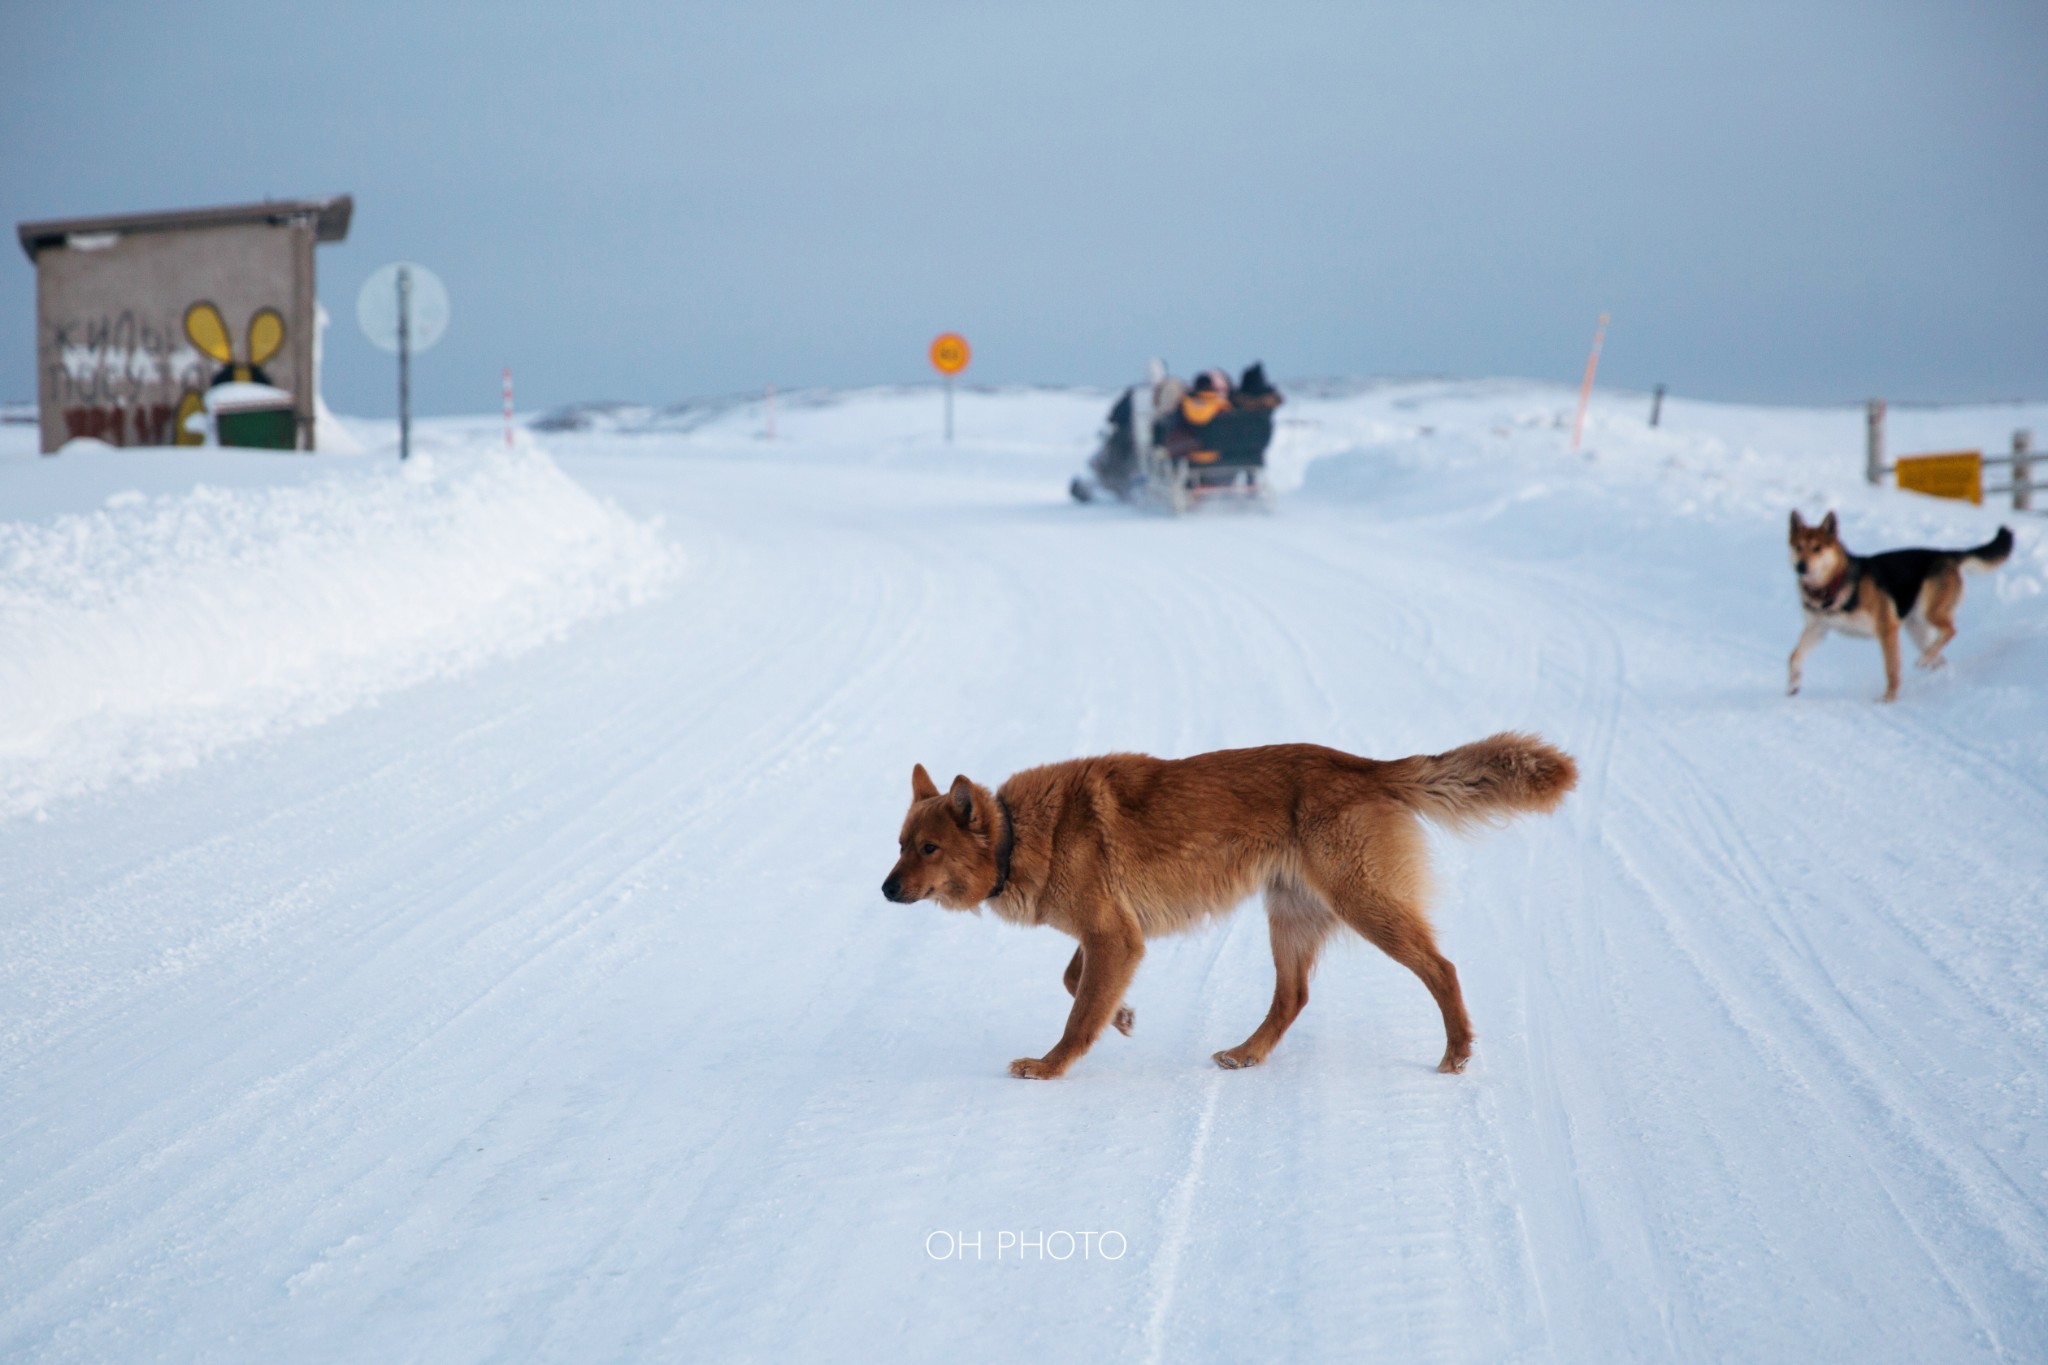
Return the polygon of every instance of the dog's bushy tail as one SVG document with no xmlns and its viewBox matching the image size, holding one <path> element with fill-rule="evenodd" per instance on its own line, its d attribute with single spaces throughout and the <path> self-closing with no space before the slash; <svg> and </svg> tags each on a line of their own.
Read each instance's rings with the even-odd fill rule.
<svg viewBox="0 0 2048 1365">
<path fill-rule="evenodd" d="M 2001 526 L 1993 539 L 1978 547 L 1961 552 L 1960 558 L 1969 567 L 1985 570 L 1993 569 L 2003 564 L 2011 554 L 2014 546 L 2014 536 L 2009 527 Z"/>
<path fill-rule="evenodd" d="M 1500 823 L 1517 814 L 1552 812 L 1578 783 L 1578 767 L 1570 755 L 1532 735 L 1503 732 L 1437 755 L 1419 755 L 1387 764 L 1382 774 L 1389 794 L 1433 822 L 1461 831 L 1485 823 Z"/>
</svg>

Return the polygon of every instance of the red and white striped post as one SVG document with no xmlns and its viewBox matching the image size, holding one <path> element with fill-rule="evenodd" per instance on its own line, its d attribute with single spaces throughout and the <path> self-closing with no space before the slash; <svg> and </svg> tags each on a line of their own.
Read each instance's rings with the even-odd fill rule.
<svg viewBox="0 0 2048 1365">
<path fill-rule="evenodd" d="M 1576 452 L 1580 448 L 1583 425 L 1604 338 L 1604 331 L 1608 321 L 1608 314 L 1603 312 L 1599 318 L 1581 389 L 1573 431 L 1572 450 Z"/>
<path fill-rule="evenodd" d="M 514 419 L 514 395 L 512 373 L 508 365 L 503 371 L 502 386 L 505 446 L 509 451 L 514 447 L 513 425 Z"/>
</svg>

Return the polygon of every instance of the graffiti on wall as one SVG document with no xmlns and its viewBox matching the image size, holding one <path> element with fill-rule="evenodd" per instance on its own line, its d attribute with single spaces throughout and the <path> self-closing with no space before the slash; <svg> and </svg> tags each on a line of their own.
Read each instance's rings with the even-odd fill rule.
<svg viewBox="0 0 2048 1365">
<path fill-rule="evenodd" d="M 205 358 L 183 335 L 180 328 L 124 310 L 117 314 L 57 324 L 46 354 L 50 356 L 50 388 L 65 422 L 66 438 L 91 437 L 117 445 L 171 443 L 179 396 L 205 382 Z"/>
<path fill-rule="evenodd" d="M 283 315 L 272 306 L 255 310 L 248 322 L 239 362 L 226 321 L 217 305 L 204 301 L 192 304 L 178 321 L 169 325 L 130 311 L 55 325 L 50 349 L 50 387 L 65 426 L 65 440 L 88 436 L 115 445 L 199 444 L 204 438 L 194 418 L 204 410 L 204 389 L 227 382 L 271 383 L 262 366 L 282 350 L 286 333 Z"/>
</svg>

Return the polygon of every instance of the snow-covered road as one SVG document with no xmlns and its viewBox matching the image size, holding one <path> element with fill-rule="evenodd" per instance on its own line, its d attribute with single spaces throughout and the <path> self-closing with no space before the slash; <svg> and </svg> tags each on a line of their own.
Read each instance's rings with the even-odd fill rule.
<svg viewBox="0 0 2048 1365">
<path fill-rule="evenodd" d="M 1553 420 L 1570 396 L 1531 386 L 1416 386 L 1294 402 L 1276 459 L 1291 487 L 1276 514 L 1166 518 L 1067 503 L 1061 490 L 1107 399 L 1052 391 L 966 398 L 959 450 L 929 442 L 931 395 L 870 395 L 784 410 L 782 441 L 758 441 L 743 410 L 669 434 L 549 434 L 560 468 L 679 545 L 688 567 L 662 596 L 535 647 L 133 786 L 76 797 L 0 829 L 0 1356 L 49 1359 L 1943 1360 L 2048 1358 L 2048 601 L 2039 531 L 1966 601 L 1952 665 L 1883 709 L 1873 645 L 1823 645 L 1800 699 L 1781 695 L 1798 618 L 1782 545 L 1784 512 L 1842 507 L 1851 545 L 1982 540 L 1997 515 L 1858 487 L 1854 417 L 1667 405 L 1667 432 L 1606 413 L 1590 459 L 1566 454 Z M 1438 924 L 1480 1034 L 1470 1072 L 1440 1077 L 1435 1006 L 1407 973 L 1355 940 L 1327 955 L 1307 1010 L 1266 1067 L 1225 1074 L 1207 1060 L 1262 1017 L 1272 980 L 1262 917 L 1151 946 L 1133 990 L 1136 1036 L 1109 1036 L 1059 1083 L 1011 1081 L 1006 1062 L 1051 1045 L 1065 1015 L 1066 939 L 880 898 L 914 762 L 983 779 L 1077 753 L 1312 740 L 1379 757 L 1442 749 L 1505 727 L 1535 729 L 1578 755 L 1585 781 L 1560 814 L 1464 842 L 1440 837 Z"/>
</svg>

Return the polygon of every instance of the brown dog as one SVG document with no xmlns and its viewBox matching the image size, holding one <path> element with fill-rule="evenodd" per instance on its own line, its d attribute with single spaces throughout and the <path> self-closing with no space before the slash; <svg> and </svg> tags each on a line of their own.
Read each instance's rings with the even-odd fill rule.
<svg viewBox="0 0 2048 1365">
<path fill-rule="evenodd" d="M 929 898 L 954 911 L 988 905 L 1008 921 L 1055 926 L 1081 943 L 1064 976 L 1074 1002 L 1062 1038 L 1044 1057 L 1013 1061 L 1013 1076 L 1045 1079 L 1062 1074 L 1111 1023 L 1129 1034 L 1133 1015 L 1121 1002 L 1150 937 L 1187 929 L 1264 889 L 1277 981 L 1268 1017 L 1242 1045 L 1213 1055 L 1225 1069 L 1256 1065 L 1265 1059 L 1306 1004 L 1309 976 L 1326 935 L 1345 923 L 1418 975 L 1441 1009 L 1448 1041 L 1439 1071 L 1463 1070 L 1473 1037 L 1454 966 L 1438 952 L 1426 910 L 1428 855 L 1417 815 L 1454 828 L 1556 807 L 1578 779 L 1572 758 L 1534 737 L 1505 733 L 1437 755 L 1378 762 L 1308 743 L 1222 751 L 1175 761 L 1122 753 L 1020 771 L 993 792 L 961 776 L 942 794 L 920 764 L 900 839 L 901 855 L 882 886 L 888 900 L 906 904 Z"/>
<path fill-rule="evenodd" d="M 1954 612 L 1964 593 L 1963 566 L 1985 571 L 2004 563 L 2013 548 L 2013 533 L 2002 525 L 1992 540 L 1971 550 L 1902 549 L 1865 557 L 1849 553 L 1839 539 L 1835 513 L 1829 512 L 1818 526 L 1808 526 L 1795 509 L 1790 520 L 1789 553 L 1799 582 L 1805 627 L 1789 661 L 1788 695 L 1799 693 L 1804 658 L 1830 630 L 1879 640 L 1887 678 L 1883 702 L 1895 701 L 1901 683 L 1899 634 L 1902 624 L 1920 649 L 1917 665 L 1929 669 L 1943 666 L 1942 648 L 1955 636 Z"/>
</svg>

